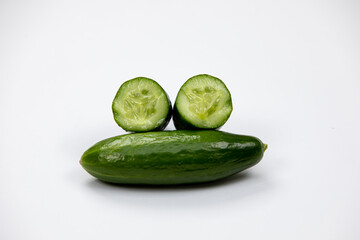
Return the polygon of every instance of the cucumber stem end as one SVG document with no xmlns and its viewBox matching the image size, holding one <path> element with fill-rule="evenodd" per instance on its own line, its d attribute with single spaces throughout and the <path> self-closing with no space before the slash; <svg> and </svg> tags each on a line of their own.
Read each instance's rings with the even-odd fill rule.
<svg viewBox="0 0 360 240">
<path fill-rule="evenodd" d="M 263 144 L 263 152 L 265 152 L 267 150 L 268 146 L 267 144 Z"/>
</svg>

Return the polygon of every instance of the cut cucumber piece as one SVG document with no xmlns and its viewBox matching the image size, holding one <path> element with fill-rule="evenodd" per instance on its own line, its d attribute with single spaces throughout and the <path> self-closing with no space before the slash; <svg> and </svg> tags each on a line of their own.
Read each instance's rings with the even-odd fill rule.
<svg viewBox="0 0 360 240">
<path fill-rule="evenodd" d="M 168 124 L 171 118 L 172 109 L 171 107 L 171 103 L 164 89 L 155 81 L 151 79 L 143 77 L 138 77 L 124 82 L 120 87 L 112 103 L 112 108 L 114 119 L 118 125 L 126 131 L 133 132 L 142 132 L 163 130 Z"/>
<path fill-rule="evenodd" d="M 230 92 L 222 81 L 215 77 L 205 74 L 201 74 L 188 79 L 182 86 L 179 91 L 175 103 L 174 108 L 173 119 L 176 129 L 180 130 L 189 129 L 216 129 L 222 126 L 227 121 L 231 114 L 232 110 L 232 102 Z"/>
</svg>

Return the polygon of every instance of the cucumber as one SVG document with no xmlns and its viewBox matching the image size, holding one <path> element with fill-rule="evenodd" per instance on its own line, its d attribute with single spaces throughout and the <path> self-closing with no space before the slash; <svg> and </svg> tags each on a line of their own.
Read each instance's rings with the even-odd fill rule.
<svg viewBox="0 0 360 240">
<path fill-rule="evenodd" d="M 188 79 L 182 86 L 178 92 L 174 106 L 173 121 L 176 129 L 180 130 L 203 129 L 216 129 L 222 126 L 227 121 L 231 114 L 233 108 L 232 105 L 231 95 L 225 84 L 218 78 L 205 74 L 201 74 Z"/>
<path fill-rule="evenodd" d="M 126 131 L 133 132 L 160 131 L 164 129 L 168 124 L 171 118 L 172 112 L 172 107 L 168 96 L 162 87 L 155 81 L 151 79 L 143 77 L 139 77 L 127 81 L 122 84 L 117 92 L 112 104 L 113 117 L 117 124 Z"/>
<path fill-rule="evenodd" d="M 253 166 L 259 162 L 262 158 L 267 145 L 262 143 L 258 138 L 250 136 L 239 135 L 213 130 L 200 130 L 196 131 L 184 130 L 138 133 L 127 134 L 106 139 L 97 143 L 84 152 L 81 158 L 80 163 L 85 170 L 93 176 L 103 181 L 122 184 L 142 184 L 163 185 L 197 183 L 213 181 L 227 177 Z"/>
</svg>

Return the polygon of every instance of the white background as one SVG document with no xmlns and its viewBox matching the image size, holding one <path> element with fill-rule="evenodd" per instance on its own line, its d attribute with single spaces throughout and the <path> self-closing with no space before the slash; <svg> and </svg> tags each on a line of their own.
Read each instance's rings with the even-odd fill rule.
<svg viewBox="0 0 360 240">
<path fill-rule="evenodd" d="M 360 240 L 360 159 L 359 155 L 360 113 L 360 1 L 322 1 L 316 0 L 294 1 L 186 1 L 21 1 L 1 0 L 0 8 L 0 239 L 8 240 L 19 239 L 219 239 L 337 239 Z M 118 88 L 124 81 L 139 76 L 149 77 L 159 82 L 174 102 L 179 87 L 190 77 L 202 72 L 220 77 L 232 92 L 234 111 L 222 130 L 237 133 L 257 136 L 269 145 L 262 162 L 247 171 L 217 183 L 184 187 L 137 187 L 115 186 L 102 183 L 87 174 L 78 163 L 83 151 L 99 140 L 124 133 L 112 119 L 111 102 Z M 172 122 L 167 129 L 174 129 Z"/>
</svg>

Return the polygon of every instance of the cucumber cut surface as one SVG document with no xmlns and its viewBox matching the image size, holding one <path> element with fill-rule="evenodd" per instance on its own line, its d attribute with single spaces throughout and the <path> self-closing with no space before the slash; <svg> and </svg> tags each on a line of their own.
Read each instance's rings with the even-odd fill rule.
<svg viewBox="0 0 360 240">
<path fill-rule="evenodd" d="M 141 132 L 163 130 L 169 123 L 171 116 L 171 103 L 164 89 L 155 81 L 151 79 L 143 77 L 138 77 L 124 82 L 120 87 L 112 103 L 112 108 L 114 119 L 118 125 L 126 131 L 137 132 Z"/>
<path fill-rule="evenodd" d="M 193 77 L 186 81 L 180 89 L 178 93 L 174 107 L 174 114 L 173 118 L 175 127 L 180 130 L 187 129 L 215 129 L 221 127 L 227 121 L 231 114 L 232 110 L 232 102 L 230 93 L 225 84 L 218 78 L 206 74 L 202 74 Z"/>
</svg>

